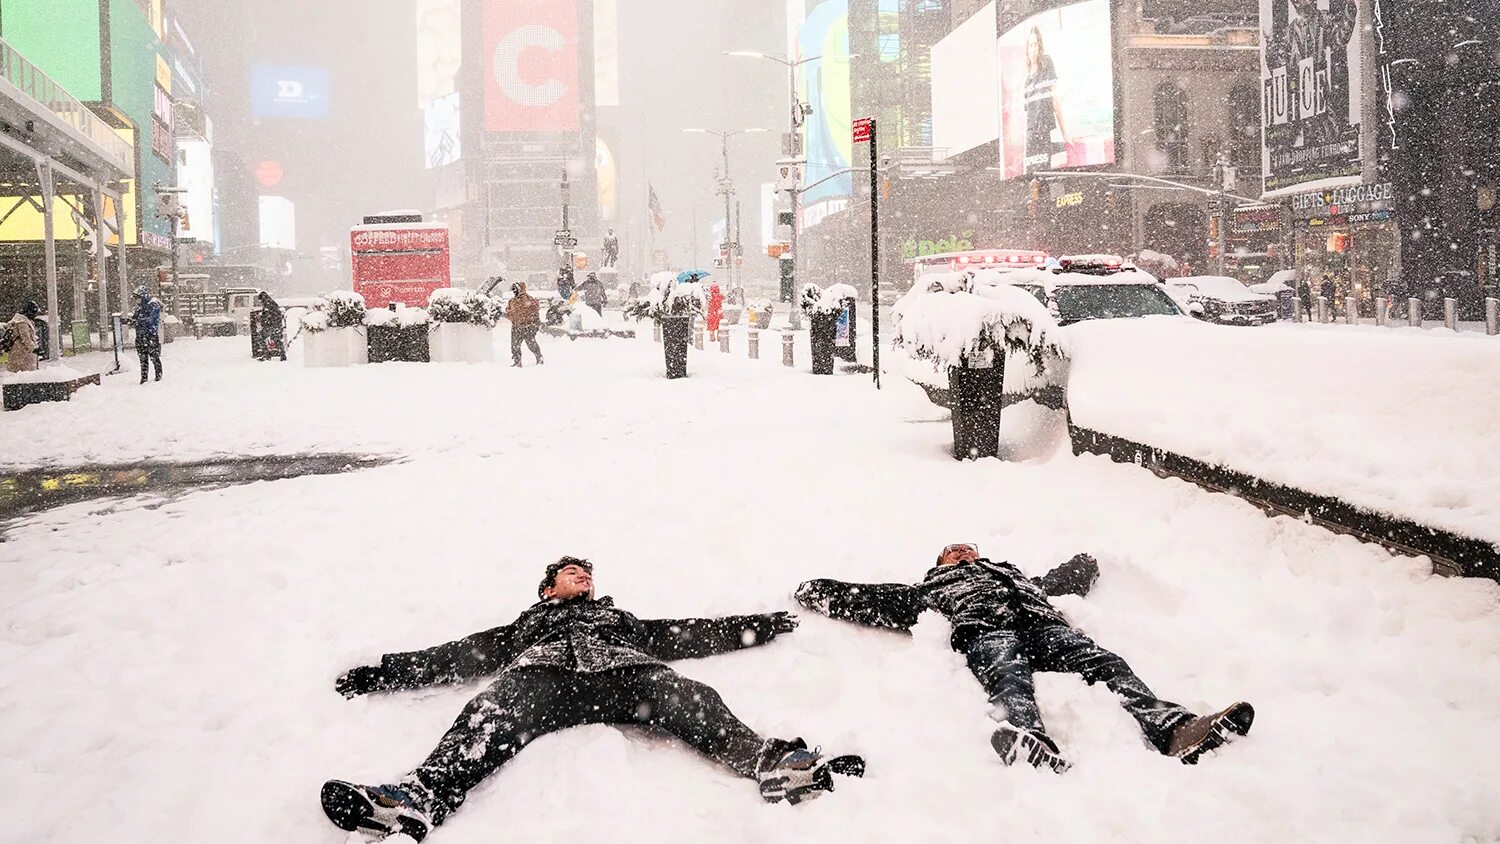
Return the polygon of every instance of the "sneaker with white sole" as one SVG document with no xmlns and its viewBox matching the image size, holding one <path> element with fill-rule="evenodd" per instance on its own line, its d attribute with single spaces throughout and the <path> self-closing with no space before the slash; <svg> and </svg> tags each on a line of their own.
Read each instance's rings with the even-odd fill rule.
<svg viewBox="0 0 1500 844">
<path fill-rule="evenodd" d="M 1013 765 L 1019 758 L 1036 768 L 1046 767 L 1059 774 L 1067 771 L 1072 766 L 1061 755 L 1055 743 L 1047 736 L 1031 732 L 1005 722 L 992 735 L 991 742 L 993 748 L 1007 766 Z"/>
<path fill-rule="evenodd" d="M 789 742 L 779 741 L 768 743 L 766 756 L 757 777 L 763 799 L 770 803 L 785 801 L 793 805 L 819 797 L 825 792 L 834 790 L 832 774 L 862 777 L 865 767 L 864 758 L 854 755 L 847 755 L 830 758 L 823 757 L 820 748 L 809 750 L 801 738 Z"/>
<path fill-rule="evenodd" d="M 417 842 L 423 841 L 433 825 L 430 815 L 405 788 L 399 785 L 368 786 L 331 779 L 323 785 L 321 796 L 322 806 L 330 821 L 343 830 L 369 833 L 379 839 L 395 835 L 404 835 Z"/>
</svg>

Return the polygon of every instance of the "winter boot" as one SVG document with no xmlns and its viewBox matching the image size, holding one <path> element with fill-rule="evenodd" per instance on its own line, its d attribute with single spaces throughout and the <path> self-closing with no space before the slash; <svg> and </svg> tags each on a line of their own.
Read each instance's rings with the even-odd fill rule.
<svg viewBox="0 0 1500 844">
<path fill-rule="evenodd" d="M 1165 754 L 1178 758 L 1185 764 L 1195 764 L 1203 754 L 1247 734 L 1254 720 L 1254 709 L 1249 703 L 1239 702 L 1215 714 L 1197 717 L 1182 723 L 1173 732 Z"/>
<path fill-rule="evenodd" d="M 791 741 L 772 740 L 767 743 L 757 775 L 763 799 L 772 804 L 784 800 L 793 805 L 819 797 L 822 793 L 834 790 L 832 773 L 862 778 L 865 766 L 864 759 L 853 754 L 826 759 L 821 755 L 820 748 L 808 750 L 805 742 L 799 738 Z"/>
<path fill-rule="evenodd" d="M 321 794 L 322 806 L 330 821 L 343 830 L 369 832 L 378 840 L 393 835 L 402 834 L 419 843 L 425 838 L 433 825 L 429 814 L 406 787 L 398 785 L 365 786 L 337 780 L 330 780 L 324 784 Z"/>
<path fill-rule="evenodd" d="M 1025 730 L 1006 722 L 992 734 L 991 742 L 993 748 L 1007 766 L 1013 765 L 1020 757 L 1037 769 L 1045 767 L 1057 773 L 1064 773 L 1072 766 L 1061 757 L 1059 749 L 1053 741 L 1046 735 Z"/>
</svg>

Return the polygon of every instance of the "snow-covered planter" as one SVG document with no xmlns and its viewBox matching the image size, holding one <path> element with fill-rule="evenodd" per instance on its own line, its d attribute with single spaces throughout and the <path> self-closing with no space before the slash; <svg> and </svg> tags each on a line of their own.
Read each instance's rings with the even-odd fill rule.
<svg viewBox="0 0 1500 844">
<path fill-rule="evenodd" d="M 494 361 L 493 329 L 501 312 L 497 301 L 476 291 L 450 288 L 434 291 L 430 298 L 428 312 L 432 320 L 428 338 L 431 362 L 447 362 L 483 363 Z"/>
<path fill-rule="evenodd" d="M 397 306 L 397 309 L 379 309 L 367 311 L 364 319 L 368 345 L 368 358 L 371 363 L 396 361 L 405 362 L 426 362 L 430 360 L 428 336 L 429 315 L 425 309 Z"/>
<path fill-rule="evenodd" d="M 364 321 L 366 310 L 363 297 L 352 291 L 336 291 L 322 296 L 316 306 L 302 317 L 302 335 L 304 339 L 304 365 L 311 367 L 335 367 L 367 364 L 368 350 Z"/>
<path fill-rule="evenodd" d="M 813 374 L 832 374 L 836 348 L 838 324 L 849 302 L 857 297 L 857 291 L 850 285 L 839 283 L 824 289 L 815 284 L 804 284 L 798 303 L 809 319 Z"/>
<path fill-rule="evenodd" d="M 667 378 L 672 379 L 687 377 L 687 348 L 691 337 L 693 320 L 706 312 L 706 298 L 698 279 L 680 280 L 679 276 L 667 271 L 652 276 L 652 288 L 645 299 L 648 314 L 661 327 Z"/>
<path fill-rule="evenodd" d="M 1030 391 L 1045 386 L 1064 386 L 1069 356 L 1058 325 L 1035 297 L 1011 285 L 978 283 L 971 272 L 940 278 L 927 286 L 913 289 L 895 305 L 897 369 L 924 388 L 935 402 L 947 406 L 953 412 L 954 456 L 959 459 L 997 455 L 1002 393 Z"/>
</svg>

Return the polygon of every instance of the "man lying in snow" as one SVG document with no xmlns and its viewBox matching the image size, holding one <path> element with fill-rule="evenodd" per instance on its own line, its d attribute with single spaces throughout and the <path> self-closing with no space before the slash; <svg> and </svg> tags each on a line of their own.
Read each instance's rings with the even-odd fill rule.
<svg viewBox="0 0 1500 844">
<path fill-rule="evenodd" d="M 982 558 L 973 544 L 955 544 L 944 548 L 920 584 L 850 584 L 832 580 L 810 580 L 797 587 L 796 598 L 803 606 L 831 617 L 868 625 L 906 630 L 914 626 L 922 610 L 937 610 L 952 623 L 951 648 L 966 656 L 969 667 L 989 695 L 1001 725 L 992 736 L 992 746 L 1008 766 L 1020 755 L 1037 768 L 1044 765 L 1060 773 L 1069 767 L 1054 741 L 1046 734 L 1034 697 L 1033 671 L 1074 672 L 1090 684 L 1102 682 L 1120 697 L 1125 708 L 1140 724 L 1147 738 L 1159 751 L 1192 765 L 1206 752 L 1248 732 L 1255 713 L 1248 703 L 1237 703 L 1211 716 L 1196 716 L 1178 704 L 1159 700 L 1120 657 L 1098 646 L 1051 605 L 1047 597 L 1068 594 L 1086 595 L 1099 574 L 1096 561 L 1081 554 L 1034 582 L 1012 564 Z"/>
<path fill-rule="evenodd" d="M 380 665 L 354 668 L 339 678 L 335 688 L 346 697 L 462 681 L 498 672 L 498 679 L 470 702 L 425 762 L 398 783 L 371 787 L 334 780 L 323 785 L 322 804 L 329 818 L 342 829 L 385 835 L 403 833 L 419 841 L 464 801 L 466 794 L 534 739 L 548 733 L 583 724 L 639 724 L 659 728 L 759 784 L 765 801 L 798 803 L 833 789 L 831 773 L 862 776 L 864 761 L 855 755 L 827 759 L 800 740 L 763 739 L 733 715 L 713 688 L 677 674 L 663 662 L 718 654 L 762 644 L 797 627 L 797 617 L 785 612 L 714 619 L 642 620 L 614 606 L 611 597 L 595 599 L 591 563 L 565 556 L 547 567 L 537 593 L 541 600 L 509 624 L 427 650 L 383 656 Z"/>
</svg>

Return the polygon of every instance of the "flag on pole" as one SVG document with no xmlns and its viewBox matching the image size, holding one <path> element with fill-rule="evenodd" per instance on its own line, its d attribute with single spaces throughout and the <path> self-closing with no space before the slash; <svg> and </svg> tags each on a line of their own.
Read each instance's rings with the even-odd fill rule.
<svg viewBox="0 0 1500 844">
<path fill-rule="evenodd" d="M 649 200 L 649 209 L 654 227 L 657 232 L 663 231 L 666 224 L 666 220 L 663 213 L 659 199 L 654 190 L 654 186 L 648 184 Z"/>
</svg>

